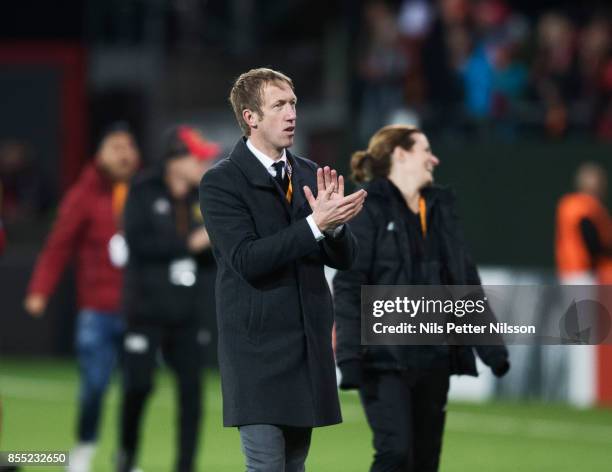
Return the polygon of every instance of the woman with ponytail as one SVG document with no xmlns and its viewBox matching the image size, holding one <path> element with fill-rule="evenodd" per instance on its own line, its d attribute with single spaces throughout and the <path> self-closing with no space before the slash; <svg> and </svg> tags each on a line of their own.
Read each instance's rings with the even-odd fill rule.
<svg viewBox="0 0 612 472">
<path fill-rule="evenodd" d="M 359 243 L 358 257 L 351 269 L 337 274 L 334 280 L 334 290 L 337 343 L 336 355 L 341 374 L 341 389 L 357 389 L 374 437 L 375 456 L 370 472 L 438 471 L 450 374 L 477 375 L 474 350 L 498 377 L 504 375 L 510 368 L 506 346 L 360 346 L 361 285 L 480 285 L 479 275 L 463 242 L 454 207 L 454 197 L 448 189 L 433 185 L 433 173 L 440 160 L 432 153 L 428 139 L 422 131 L 411 126 L 393 125 L 382 128 L 372 136 L 367 149 L 355 152 L 351 158 L 352 180 L 366 187 L 368 195 L 363 211 L 349 224 Z"/>
</svg>

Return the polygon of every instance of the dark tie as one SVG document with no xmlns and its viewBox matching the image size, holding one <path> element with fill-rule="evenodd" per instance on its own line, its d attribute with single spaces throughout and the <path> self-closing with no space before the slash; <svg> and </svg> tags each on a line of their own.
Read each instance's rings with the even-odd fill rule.
<svg viewBox="0 0 612 472">
<path fill-rule="evenodd" d="M 281 160 L 273 164 L 276 174 L 274 178 L 282 189 L 283 193 L 287 194 L 287 192 L 289 185 L 289 181 L 288 177 L 287 172 L 283 172 L 285 162 Z"/>
</svg>

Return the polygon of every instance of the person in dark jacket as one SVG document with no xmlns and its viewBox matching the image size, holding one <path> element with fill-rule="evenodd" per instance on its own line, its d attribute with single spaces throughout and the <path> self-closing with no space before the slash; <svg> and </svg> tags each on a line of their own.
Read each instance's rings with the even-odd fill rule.
<svg viewBox="0 0 612 472">
<path fill-rule="evenodd" d="M 349 225 L 360 243 L 357 260 L 350 270 L 338 273 L 333 280 L 337 337 L 337 362 L 341 372 L 341 389 L 358 389 L 374 437 L 375 455 L 371 472 L 411 471 L 428 472 L 438 470 L 450 374 L 477 375 L 472 346 L 360 346 L 360 305 L 362 285 L 480 285 L 480 278 L 463 240 L 455 212 L 453 195 L 449 190 L 433 185 L 433 172 L 439 161 L 432 153 L 427 137 L 420 130 L 407 126 L 394 125 L 381 128 L 370 140 L 368 149 L 354 153 L 351 163 L 354 182 L 366 182 L 368 197 L 363 210 Z M 508 353 L 505 346 L 476 346 L 479 356 L 499 377 L 509 370 Z"/>
<path fill-rule="evenodd" d="M 244 133 L 232 152 L 205 175 L 200 185 L 200 200 L 205 223 L 210 234 L 217 265 L 217 305 L 219 362 L 222 385 L 224 426 L 238 426 L 248 472 L 302 472 L 309 448 L 312 428 L 341 422 L 331 338 L 333 318 L 332 298 L 324 275 L 324 265 L 346 270 L 353 263 L 356 249 L 354 238 L 345 223 L 361 210 L 365 196 L 364 190 L 344 197 L 343 178 L 328 168 L 318 170 L 315 163 L 290 153 L 296 124 L 296 100 L 291 79 L 275 70 L 260 68 L 243 73 L 234 84 L 230 97 L 234 112 Z"/>
<path fill-rule="evenodd" d="M 201 388 L 202 346 L 199 337 L 200 320 L 198 314 L 199 268 L 205 264 L 213 263 L 208 235 L 204 227 L 198 203 L 197 186 L 201 177 L 219 151 L 218 146 L 204 140 L 194 128 L 181 126 L 169 131 L 162 159 L 158 166 L 136 178 L 131 187 L 125 209 L 125 227 L 129 256 L 126 272 L 124 295 L 127 327 L 124 343 L 124 365 L 120 444 L 118 467 L 119 472 L 130 472 L 136 462 L 140 425 L 146 400 L 152 390 L 153 376 L 159 350 L 176 375 L 178 387 L 178 457 L 174 471 L 179 472 L 190 472 L 194 470 L 201 409 Z"/>
<path fill-rule="evenodd" d="M 104 396 L 119 352 L 124 329 L 124 321 L 121 306 L 123 271 L 113 260 L 113 241 L 121 238 L 121 219 L 129 180 L 139 167 L 140 155 L 132 133 L 126 122 L 115 122 L 105 129 L 99 142 L 94 161 L 86 166 L 78 179 L 62 199 L 55 222 L 35 265 L 24 302 L 24 307 L 28 314 L 36 318 L 43 316 L 51 296 L 71 259 L 75 261 L 76 288 L 79 308 L 76 325 L 75 345 L 80 375 L 79 409 L 77 430 L 78 444 L 71 450 L 68 471 L 73 472 L 88 472 L 95 452 Z"/>
</svg>

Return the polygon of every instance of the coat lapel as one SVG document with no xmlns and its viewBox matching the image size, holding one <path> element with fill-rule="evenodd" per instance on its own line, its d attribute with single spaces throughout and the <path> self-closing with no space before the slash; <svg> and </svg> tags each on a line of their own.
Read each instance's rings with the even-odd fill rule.
<svg viewBox="0 0 612 472">
<path fill-rule="evenodd" d="M 242 137 L 235 146 L 230 156 L 230 160 L 236 164 L 246 176 L 247 178 L 254 186 L 274 192 L 277 197 L 281 200 L 288 216 L 291 216 L 291 209 L 280 187 L 274 180 L 265 168 L 251 152 L 246 145 L 246 138 Z"/>
<path fill-rule="evenodd" d="M 275 188 L 275 183 L 268 172 L 251 152 L 246 145 L 246 138 L 242 137 L 236 144 L 229 157 L 231 161 L 235 163 L 242 171 L 251 183 L 257 187 L 273 189 Z"/>
<path fill-rule="evenodd" d="M 311 169 L 303 165 L 298 158 L 287 152 L 287 157 L 291 164 L 293 169 L 292 182 L 293 193 L 292 195 L 291 208 L 292 216 L 297 219 L 312 212 L 303 191 L 303 187 L 307 184 L 316 196 L 316 186 L 314 180 L 310 178 L 312 173 Z"/>
<path fill-rule="evenodd" d="M 292 167 L 292 188 L 293 190 L 291 203 L 288 202 L 281 188 L 274 180 L 267 171 L 250 151 L 246 145 L 246 138 L 242 137 L 236 144 L 230 155 L 230 160 L 236 164 L 254 186 L 272 191 L 281 199 L 284 208 L 291 219 L 298 219 L 312 213 L 303 191 L 303 185 L 309 186 L 315 195 L 317 191 L 316 184 L 316 180 L 311 168 L 305 164 L 298 158 L 287 151 L 287 157 Z"/>
</svg>

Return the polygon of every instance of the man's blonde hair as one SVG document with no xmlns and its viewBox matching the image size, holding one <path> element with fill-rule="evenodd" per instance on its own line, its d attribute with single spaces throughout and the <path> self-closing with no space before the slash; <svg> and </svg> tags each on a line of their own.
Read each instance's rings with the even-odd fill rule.
<svg viewBox="0 0 612 472">
<path fill-rule="evenodd" d="M 294 90 L 293 82 L 289 77 L 280 72 L 267 68 L 256 68 L 244 73 L 239 76 L 232 87 L 229 98 L 232 107 L 237 120 L 245 136 L 250 136 L 250 128 L 243 118 L 243 111 L 247 109 L 257 113 L 263 117 L 262 107 L 263 103 L 263 88 L 268 84 L 277 82 L 286 83 Z"/>
</svg>

